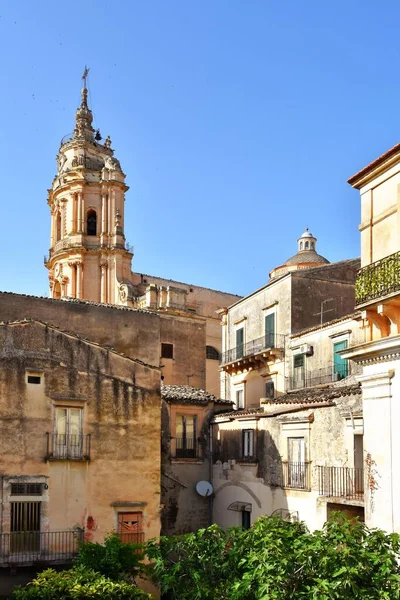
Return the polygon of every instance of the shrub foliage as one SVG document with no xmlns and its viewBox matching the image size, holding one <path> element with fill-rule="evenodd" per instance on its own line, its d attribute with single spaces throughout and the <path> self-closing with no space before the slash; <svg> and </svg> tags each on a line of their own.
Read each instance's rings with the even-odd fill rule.
<svg viewBox="0 0 400 600">
<path fill-rule="evenodd" d="M 168 600 L 259 600 L 263 599 L 278 600 L 400 600 L 400 551 L 399 536 L 368 528 L 357 520 L 349 521 L 338 512 L 320 531 L 310 533 L 303 523 L 287 523 L 276 517 L 260 517 L 249 530 L 232 529 L 225 532 L 215 525 L 192 534 L 170 538 L 161 538 L 160 543 L 154 541 L 147 543 L 147 554 L 154 564 L 154 576 Z"/>
</svg>

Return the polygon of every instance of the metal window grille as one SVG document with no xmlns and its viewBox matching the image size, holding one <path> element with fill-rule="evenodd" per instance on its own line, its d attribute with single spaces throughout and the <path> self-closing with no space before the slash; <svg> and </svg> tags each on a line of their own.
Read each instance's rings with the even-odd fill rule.
<svg viewBox="0 0 400 600">
<path fill-rule="evenodd" d="M 11 495 L 24 496 L 41 496 L 42 492 L 43 484 L 41 483 L 11 483 Z"/>
</svg>

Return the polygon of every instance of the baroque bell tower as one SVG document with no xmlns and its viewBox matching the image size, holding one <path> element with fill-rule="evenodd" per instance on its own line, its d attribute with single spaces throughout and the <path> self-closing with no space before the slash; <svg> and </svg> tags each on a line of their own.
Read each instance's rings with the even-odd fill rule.
<svg viewBox="0 0 400 600">
<path fill-rule="evenodd" d="M 102 143 L 101 135 L 92 126 L 93 116 L 88 104 L 87 76 L 89 71 L 85 67 L 80 105 L 76 112 L 76 121 L 73 133 L 62 139 L 57 158 L 57 173 L 48 194 L 48 202 L 51 213 L 51 237 L 49 255 L 45 259 L 45 265 L 49 272 L 50 294 L 52 298 L 75 298 L 104 303 L 126 304 L 131 272 L 132 253 L 126 244 L 124 232 L 124 210 L 125 192 L 129 189 L 125 184 L 125 176 L 111 146 L 110 136 Z"/>
</svg>

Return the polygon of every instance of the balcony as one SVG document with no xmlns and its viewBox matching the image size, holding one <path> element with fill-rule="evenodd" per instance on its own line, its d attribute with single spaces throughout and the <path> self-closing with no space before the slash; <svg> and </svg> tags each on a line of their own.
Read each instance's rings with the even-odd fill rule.
<svg viewBox="0 0 400 600">
<path fill-rule="evenodd" d="M 0 567 L 24 565 L 32 565 L 38 563 L 61 564 L 72 562 L 78 551 L 79 543 L 83 541 L 84 531 L 82 530 L 70 531 L 41 532 L 35 531 L 4 533 L 0 534 Z"/>
<path fill-rule="evenodd" d="M 282 487 L 290 489 L 309 491 L 310 489 L 310 462 L 292 462 L 282 461 Z"/>
<path fill-rule="evenodd" d="M 355 296 L 356 308 L 376 300 L 381 299 L 400 292 L 400 252 L 395 253 L 362 268 L 358 271 L 355 284 Z"/>
<path fill-rule="evenodd" d="M 179 437 L 171 439 L 170 452 L 172 458 L 177 459 L 202 459 L 202 454 L 201 447 L 197 439 L 192 437 Z"/>
<path fill-rule="evenodd" d="M 47 441 L 47 449 L 46 460 L 63 460 L 86 461 L 90 461 L 91 439 L 91 435 L 54 434 L 46 433 Z"/>
<path fill-rule="evenodd" d="M 317 466 L 319 495 L 331 498 L 340 498 L 350 500 L 364 500 L 364 472 L 362 468 L 332 467 L 327 467 Z"/>
<path fill-rule="evenodd" d="M 258 368 L 264 364 L 269 359 L 276 356 L 281 356 L 284 350 L 285 344 L 285 335 L 281 334 L 274 334 L 270 333 L 241 345 L 228 350 L 221 354 L 220 365 L 223 371 L 234 372 L 250 366 Z"/>
<path fill-rule="evenodd" d="M 301 368 L 295 368 L 292 376 L 286 378 L 286 389 L 287 391 L 327 384 L 341 380 L 354 373 L 356 366 L 349 363 L 338 365 L 331 365 L 320 369 L 308 370 Z"/>
</svg>

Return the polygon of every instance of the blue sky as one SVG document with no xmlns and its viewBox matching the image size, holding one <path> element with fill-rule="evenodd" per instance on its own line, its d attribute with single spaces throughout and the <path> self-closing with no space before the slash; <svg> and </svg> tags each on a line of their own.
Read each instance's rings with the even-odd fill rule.
<svg viewBox="0 0 400 600">
<path fill-rule="evenodd" d="M 359 194 L 346 183 L 348 177 L 399 141 L 399 107 L 400 93 L 398 28 L 400 4 L 390 0 L 381 5 L 371 1 L 345 2 L 245 0 L 96 0 L 57 2 L 46 0 L 1 0 L 0 5 L 0 55 L 2 59 L 2 91 L 0 101 L 1 222 L 3 226 L 0 238 L 0 289 L 45 296 L 48 289 L 47 272 L 43 266 L 43 255 L 48 251 L 50 222 L 46 198 L 56 167 L 55 158 L 61 137 L 72 131 L 84 64 L 90 66 L 89 91 L 96 124 L 104 135 L 110 134 L 130 187 L 126 197 L 126 236 L 135 249 L 133 270 L 247 295 L 267 281 L 269 271 L 296 251 L 296 240 L 307 225 L 318 238 L 318 251 L 332 261 L 359 255 Z"/>
</svg>

